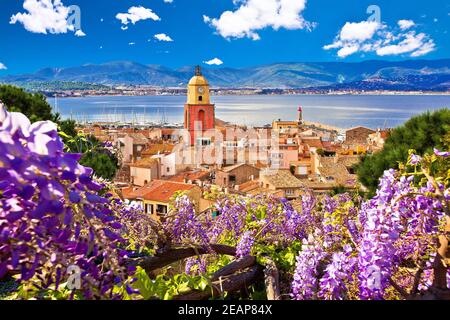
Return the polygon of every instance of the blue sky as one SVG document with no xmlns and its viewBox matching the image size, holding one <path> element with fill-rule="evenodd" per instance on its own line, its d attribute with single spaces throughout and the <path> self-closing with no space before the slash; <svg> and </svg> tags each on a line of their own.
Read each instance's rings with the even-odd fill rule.
<svg viewBox="0 0 450 320">
<path fill-rule="evenodd" d="M 450 44 L 448 31 L 450 24 L 450 3 L 445 0 L 369 0 L 201 0 L 160 0 L 1 0 L 0 5 L 0 74 L 33 72 L 44 67 L 62 67 L 119 60 L 130 60 L 146 64 L 159 64 L 174 68 L 212 61 L 218 63 L 223 62 L 222 67 L 239 67 L 280 62 L 323 61 L 345 61 L 349 62 L 373 59 L 395 60 L 416 59 L 438 59 L 450 57 Z M 71 5 L 78 5 L 81 10 L 81 31 L 85 36 L 75 36 L 75 30 L 70 30 L 60 22 L 65 8 Z M 375 4 L 380 8 L 381 20 L 366 12 L 368 7 Z M 128 12 L 131 7 L 142 7 L 137 10 Z M 172 41 L 160 41 L 154 37 L 159 34 L 159 38 Z M 36 8 L 32 13 L 23 7 L 29 8 Z M 45 3 L 55 5 L 45 9 Z M 58 14 L 52 14 L 51 10 L 60 10 Z"/>
</svg>

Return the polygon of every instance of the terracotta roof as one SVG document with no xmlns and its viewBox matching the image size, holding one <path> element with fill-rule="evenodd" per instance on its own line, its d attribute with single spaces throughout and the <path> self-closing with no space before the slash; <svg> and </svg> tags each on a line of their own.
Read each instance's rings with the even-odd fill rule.
<svg viewBox="0 0 450 320">
<path fill-rule="evenodd" d="M 127 134 L 133 139 L 133 144 L 135 144 L 144 145 L 148 143 L 148 139 L 146 138 L 144 134 L 140 133 L 131 133 Z"/>
<path fill-rule="evenodd" d="M 294 176 L 292 174 L 289 170 L 278 170 L 274 173 L 264 173 L 263 175 L 266 180 L 276 188 L 299 188 L 303 187 L 303 185 L 299 179 L 298 179 Z"/>
<path fill-rule="evenodd" d="M 171 181 L 155 180 L 145 186 L 140 188 L 129 194 L 130 199 L 136 199 L 138 198 L 150 201 L 162 202 L 163 203 L 168 203 L 177 191 L 188 191 L 198 187 L 195 185 L 175 182 Z"/>
<path fill-rule="evenodd" d="M 346 132 L 347 132 L 359 129 L 363 129 L 370 132 L 375 133 L 376 131 L 372 129 L 362 126 L 356 126 L 358 127 L 353 127 L 346 130 Z"/>
<path fill-rule="evenodd" d="M 302 138 L 302 142 L 307 145 L 311 148 L 319 148 L 317 149 L 323 148 L 323 146 L 322 142 L 320 138 Z"/>
<path fill-rule="evenodd" d="M 171 153 L 173 150 L 175 146 L 171 144 L 164 144 L 160 143 L 162 144 L 154 144 L 150 145 L 143 151 L 142 152 L 143 155 L 154 155 L 158 154 Z"/>
<path fill-rule="evenodd" d="M 242 166 L 246 166 L 253 167 L 257 169 L 259 169 L 251 165 L 243 163 L 240 164 L 232 165 L 233 166 L 222 167 L 220 170 L 220 171 L 225 172 L 230 172 Z"/>
<path fill-rule="evenodd" d="M 259 195 L 272 195 L 276 197 L 284 197 L 284 193 L 283 190 L 272 190 L 261 187 L 259 187 L 246 192 L 244 192 L 248 195 L 254 195 L 252 196 Z"/>
<path fill-rule="evenodd" d="M 131 198 L 130 197 L 133 193 L 135 191 L 133 187 L 124 187 L 126 188 L 122 188 L 121 191 L 123 198 L 127 199 Z"/>
<path fill-rule="evenodd" d="M 130 163 L 130 167 L 141 168 L 150 168 L 159 163 L 159 160 L 154 158 L 147 158 L 149 157 L 136 161 L 135 163 L 131 164 Z"/>
<path fill-rule="evenodd" d="M 337 185 L 341 185 L 349 187 L 354 187 L 357 182 L 357 176 L 349 173 L 346 166 L 335 157 L 321 157 L 320 160 L 319 170 L 322 177 L 327 178 L 333 178 L 332 182 L 333 182 Z"/>
<path fill-rule="evenodd" d="M 239 191 L 246 193 L 252 190 L 254 190 L 258 188 L 260 188 L 261 183 L 258 181 L 253 180 L 246 182 L 240 185 L 239 186 Z"/>
<path fill-rule="evenodd" d="M 173 135 L 173 134 L 178 132 L 179 131 L 175 129 L 171 129 L 166 128 L 162 129 L 161 130 L 162 135 Z"/>
<path fill-rule="evenodd" d="M 269 195 L 273 195 L 282 197 L 283 195 L 283 191 L 281 190 L 272 190 L 265 188 L 261 186 L 261 182 L 256 180 L 252 180 L 254 181 L 249 181 L 239 185 L 239 192 L 248 195 L 258 195 L 262 194 Z"/>
<path fill-rule="evenodd" d="M 380 132 L 381 134 L 381 138 L 386 139 L 390 136 L 390 131 L 386 130 L 384 130 Z"/>
<path fill-rule="evenodd" d="M 185 180 L 186 179 L 192 181 L 201 180 L 210 176 L 210 172 L 206 171 L 189 171 L 187 172 L 183 172 L 174 176 L 169 179 L 169 181 L 180 182 L 184 182 Z"/>
<path fill-rule="evenodd" d="M 352 167 L 353 165 L 357 164 L 361 161 L 361 157 L 358 155 L 352 155 L 348 156 L 339 156 L 338 159 L 338 163 L 341 163 L 348 168 Z"/>
<path fill-rule="evenodd" d="M 300 179 L 305 188 L 313 190 L 322 190 L 331 189 L 336 186 L 336 184 L 332 182 L 323 182 L 315 180 L 311 180 L 307 178 L 302 178 L 304 179 Z"/>
</svg>

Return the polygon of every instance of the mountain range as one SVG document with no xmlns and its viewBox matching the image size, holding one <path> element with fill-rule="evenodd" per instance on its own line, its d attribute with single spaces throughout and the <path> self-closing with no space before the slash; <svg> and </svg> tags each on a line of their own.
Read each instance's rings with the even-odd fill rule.
<svg viewBox="0 0 450 320">
<path fill-rule="evenodd" d="M 427 60 L 387 61 L 373 60 L 355 63 L 337 62 L 330 62 L 280 63 L 242 68 L 213 67 L 203 69 L 203 73 L 213 87 L 220 88 L 273 88 L 284 89 L 291 88 L 300 89 L 304 88 L 325 89 L 388 90 L 415 90 L 450 91 L 450 58 L 440 60 Z M 177 69 L 173 69 L 159 65 L 147 65 L 129 61 L 117 61 L 101 64 L 86 64 L 81 66 L 62 68 L 44 68 L 34 73 L 17 75 L 7 75 L 0 78 L 0 83 L 23 84 L 44 82 L 51 83 L 83 83 L 99 85 L 145 85 L 165 87 L 184 87 L 192 76 L 194 67 L 190 66 Z"/>
</svg>

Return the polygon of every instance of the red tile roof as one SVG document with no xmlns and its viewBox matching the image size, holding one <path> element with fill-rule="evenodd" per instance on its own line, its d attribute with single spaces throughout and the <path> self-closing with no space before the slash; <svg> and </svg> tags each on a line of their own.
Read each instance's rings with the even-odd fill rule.
<svg viewBox="0 0 450 320">
<path fill-rule="evenodd" d="M 206 171 L 187 171 L 189 172 L 184 172 L 176 175 L 170 178 L 169 181 L 178 182 L 184 182 L 185 180 L 186 179 L 192 181 L 201 180 L 207 178 L 210 174 L 210 172 Z"/>
<path fill-rule="evenodd" d="M 153 155 L 162 154 L 171 153 L 175 147 L 175 145 L 169 144 L 151 144 L 153 145 L 149 145 L 142 153 L 144 155 Z"/>
<path fill-rule="evenodd" d="M 182 183 L 170 181 L 155 180 L 147 185 L 136 190 L 129 195 L 129 199 L 135 199 L 139 198 L 145 200 L 166 203 L 170 202 L 170 200 L 177 191 L 189 191 L 197 187 L 196 185 Z"/>
<path fill-rule="evenodd" d="M 144 158 L 140 160 L 139 160 L 132 164 L 130 164 L 130 167 L 141 168 L 151 168 L 159 163 L 159 160 L 154 158 Z"/>
<path fill-rule="evenodd" d="M 320 138 L 303 138 L 303 143 L 307 145 L 311 148 L 316 148 L 320 149 L 324 147 L 323 146 L 322 142 Z"/>
</svg>

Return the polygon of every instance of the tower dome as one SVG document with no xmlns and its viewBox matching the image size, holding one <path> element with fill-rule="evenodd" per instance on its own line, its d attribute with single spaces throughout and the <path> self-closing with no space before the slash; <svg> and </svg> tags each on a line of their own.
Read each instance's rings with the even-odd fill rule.
<svg viewBox="0 0 450 320">
<path fill-rule="evenodd" d="M 203 104 L 207 105 L 210 104 L 209 84 L 205 77 L 202 75 L 200 66 L 197 66 L 195 70 L 195 74 L 190 80 L 188 84 L 188 99 L 187 103 L 194 105 Z"/>
</svg>

